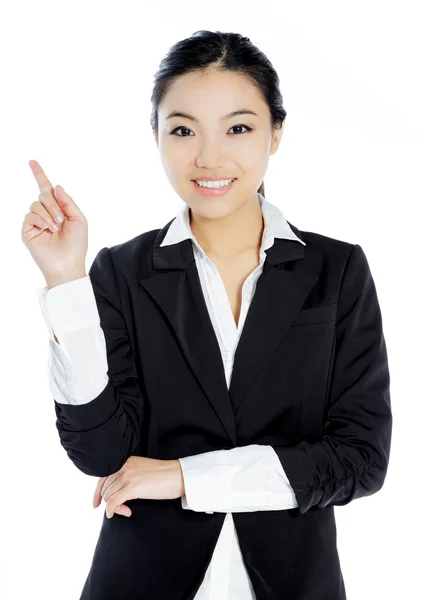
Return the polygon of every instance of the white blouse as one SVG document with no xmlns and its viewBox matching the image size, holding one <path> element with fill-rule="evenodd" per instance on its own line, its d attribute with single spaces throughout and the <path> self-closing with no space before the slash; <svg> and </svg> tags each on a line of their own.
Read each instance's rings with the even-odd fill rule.
<svg viewBox="0 0 425 600">
<path fill-rule="evenodd" d="M 183 509 L 209 513 L 225 511 L 226 517 L 209 566 L 194 600 L 255 600 L 255 595 L 242 556 L 231 512 L 248 512 L 262 510 L 283 510 L 298 507 L 295 495 L 278 457 L 271 446 L 253 444 L 228 450 L 220 450 L 179 458 L 184 480 L 185 494 L 181 500 Z M 47 371 L 51 393 L 57 402 L 67 404 L 84 404 L 96 398 L 104 389 L 108 381 L 108 368 L 105 339 L 89 275 L 82 278 L 56 286 L 48 290 L 47 286 L 38 289 L 37 293 L 47 328 L 50 333 Z M 243 282 L 242 301 L 238 325 L 236 325 L 225 287 L 218 269 L 201 248 L 190 227 L 189 206 L 184 205 L 169 228 L 161 246 L 177 243 L 185 239 L 191 239 L 204 297 L 220 348 L 228 387 L 230 383 L 235 352 L 266 256 L 265 250 L 272 246 L 276 237 L 296 240 L 304 244 L 294 233 L 279 209 L 257 193 L 264 220 L 264 229 L 260 252 L 260 263 Z M 54 339 L 55 333 L 60 345 Z"/>
</svg>

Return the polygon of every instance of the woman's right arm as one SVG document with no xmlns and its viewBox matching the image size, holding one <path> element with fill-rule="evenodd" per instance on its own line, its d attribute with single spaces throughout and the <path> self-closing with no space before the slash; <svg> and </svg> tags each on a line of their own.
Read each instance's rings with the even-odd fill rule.
<svg viewBox="0 0 425 600">
<path fill-rule="evenodd" d="M 50 388 L 53 392 L 57 419 L 56 424 L 62 445 L 75 465 L 86 474 L 101 477 L 117 472 L 130 456 L 134 455 L 139 449 L 145 399 L 140 389 L 120 302 L 114 269 L 108 247 L 100 250 L 95 258 L 87 276 L 52 288 L 39 290 L 39 299 L 50 334 Z M 54 341 L 55 332 L 61 344 Z"/>
<path fill-rule="evenodd" d="M 46 296 L 53 337 L 56 333 L 61 343 L 52 347 L 61 364 L 69 367 L 64 369 L 67 382 L 61 389 L 71 391 L 68 379 L 74 380 L 73 370 L 75 362 L 79 373 L 82 368 L 81 361 L 83 353 L 100 366 L 90 383 L 79 389 L 78 397 L 71 397 L 72 402 L 64 402 L 58 386 L 55 400 L 56 424 L 62 445 L 75 465 L 86 474 L 103 477 L 118 472 L 130 456 L 139 453 L 145 398 L 140 388 L 120 299 L 117 281 L 109 247 L 102 248 L 97 254 L 89 271 L 89 277 L 92 287 L 92 296 L 85 311 L 78 310 L 79 295 L 72 299 L 72 291 L 85 287 L 83 302 L 91 288 L 87 286 L 85 264 L 88 242 L 88 223 L 84 215 L 71 196 L 60 186 L 53 186 L 38 162 L 33 160 L 29 163 L 39 188 L 39 199 L 30 205 L 30 211 L 24 217 L 21 234 L 22 240 L 45 277 L 49 290 Z M 56 302 L 65 290 L 58 287 L 63 284 L 71 295 L 71 304 L 65 302 L 64 306 Z M 106 379 L 101 357 L 106 351 L 107 363 Z M 103 340 L 94 324 L 96 320 L 105 334 Z"/>
</svg>

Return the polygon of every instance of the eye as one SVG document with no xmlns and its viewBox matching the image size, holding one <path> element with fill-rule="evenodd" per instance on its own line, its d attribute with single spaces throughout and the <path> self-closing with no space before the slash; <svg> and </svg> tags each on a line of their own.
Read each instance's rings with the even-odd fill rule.
<svg viewBox="0 0 425 600">
<path fill-rule="evenodd" d="M 242 128 L 241 127 L 246 129 L 248 131 L 246 132 L 252 131 L 252 128 L 251 128 L 247 126 L 242 124 L 239 124 L 234 126 L 230 129 L 238 128 Z M 245 132 L 240 132 L 242 133 L 244 133 Z M 240 133 L 239 134 L 236 135 L 240 135 Z"/>
<path fill-rule="evenodd" d="M 179 138 L 180 137 L 190 137 L 186 135 L 178 135 L 177 134 L 176 132 L 180 130 L 187 131 L 192 131 L 184 126 L 180 126 L 176 128 L 169 134 L 173 135 L 177 135 Z M 241 128 L 245 128 L 248 132 L 253 130 L 248 126 L 241 124 L 239 124 L 234 126 L 230 129 Z M 240 132 L 240 133 L 234 134 L 232 135 L 239 135 L 246 132 Z"/>
<path fill-rule="evenodd" d="M 176 128 L 171 132 L 171 135 L 178 135 L 175 133 L 179 130 L 191 131 L 191 130 L 183 126 L 180 126 Z M 177 137 L 189 137 L 185 135 L 184 135 L 180 135 Z"/>
</svg>

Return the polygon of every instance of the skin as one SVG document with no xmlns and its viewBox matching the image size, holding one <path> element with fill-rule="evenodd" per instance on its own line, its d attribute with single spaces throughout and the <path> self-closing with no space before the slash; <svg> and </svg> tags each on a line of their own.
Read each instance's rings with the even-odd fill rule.
<svg viewBox="0 0 425 600">
<path fill-rule="evenodd" d="M 93 508 L 99 506 L 103 498 L 106 504 L 105 508 L 107 517 L 112 518 L 115 513 L 129 517 L 132 513 L 131 509 L 124 504 L 127 500 L 140 498 L 147 499 L 172 499 L 179 498 L 185 494 L 184 482 L 179 460 L 163 460 L 137 456 L 131 456 L 119 471 L 111 475 L 99 479 L 95 491 L 93 499 Z"/>
<path fill-rule="evenodd" d="M 263 228 L 262 212 L 257 200 L 256 192 L 264 179 L 270 155 L 275 153 L 279 145 L 283 129 L 272 130 L 268 105 L 262 98 L 256 88 L 241 75 L 212 68 L 203 74 L 191 73 L 178 78 L 169 88 L 158 108 L 158 131 L 155 137 L 164 169 L 173 188 L 191 209 L 191 228 L 201 247 L 211 256 L 229 258 L 237 256 L 254 245 L 259 247 Z M 221 198 L 205 198 L 198 194 L 191 180 L 209 177 L 237 178 L 231 191 Z M 221 121 L 223 115 L 246 107 L 259 115 L 240 115 Z M 180 117 L 166 118 L 170 113 L 177 110 L 196 117 L 199 122 Z M 241 124 L 251 127 L 252 131 L 236 127 Z M 180 126 L 184 127 L 172 136 L 171 132 Z"/>
</svg>

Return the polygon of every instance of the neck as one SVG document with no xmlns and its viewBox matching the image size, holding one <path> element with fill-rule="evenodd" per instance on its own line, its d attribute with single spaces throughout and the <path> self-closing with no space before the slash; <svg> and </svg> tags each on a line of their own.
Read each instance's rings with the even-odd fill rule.
<svg viewBox="0 0 425 600">
<path fill-rule="evenodd" d="M 264 224 L 261 207 L 256 196 L 253 199 L 244 203 L 239 209 L 224 217 L 216 219 L 210 219 L 203 217 L 189 209 L 190 225 L 193 233 L 203 250 L 208 254 L 220 257 L 232 257 L 251 248 L 260 248 L 264 228 Z"/>
</svg>

